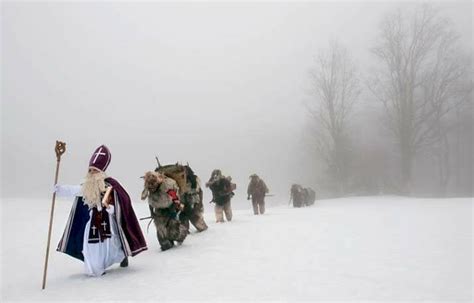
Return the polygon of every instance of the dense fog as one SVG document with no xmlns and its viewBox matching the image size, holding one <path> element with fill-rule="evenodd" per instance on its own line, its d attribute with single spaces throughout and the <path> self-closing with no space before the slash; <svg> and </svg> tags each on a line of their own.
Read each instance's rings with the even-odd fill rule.
<svg viewBox="0 0 474 303">
<path fill-rule="evenodd" d="M 277 203 L 287 203 L 291 184 L 298 183 L 314 188 L 320 197 L 392 194 L 420 196 L 472 196 L 473 132 L 472 99 L 472 2 L 449 3 L 393 2 L 228 3 L 106 2 L 42 3 L 2 2 L 1 34 L 2 196 L 50 197 L 52 190 L 56 162 L 54 147 L 56 140 L 66 141 L 68 149 L 61 159 L 59 183 L 78 184 L 86 173 L 89 159 L 97 146 L 104 144 L 111 148 L 112 160 L 107 173 L 120 181 L 137 201 L 144 182 L 138 178 L 156 166 L 155 155 L 163 163 L 189 163 L 204 183 L 216 167 L 232 177 L 237 186 L 237 195 L 245 195 L 250 174 L 256 173 L 264 179 Z"/>
</svg>

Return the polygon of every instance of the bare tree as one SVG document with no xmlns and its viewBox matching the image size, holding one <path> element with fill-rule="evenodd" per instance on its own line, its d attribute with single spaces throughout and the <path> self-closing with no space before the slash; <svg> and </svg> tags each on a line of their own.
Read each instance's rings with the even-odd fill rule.
<svg viewBox="0 0 474 303">
<path fill-rule="evenodd" d="M 372 50 L 381 63 L 369 87 L 374 94 L 383 104 L 389 121 L 388 125 L 395 138 L 400 151 L 402 186 L 404 192 L 409 193 L 411 189 L 413 162 L 415 156 L 421 149 L 443 141 L 447 144 L 446 130 L 443 126 L 443 118 L 452 110 L 465 101 L 459 82 L 466 78 L 466 69 L 461 62 L 457 44 L 458 38 L 452 30 L 449 21 L 439 16 L 437 11 L 428 5 L 422 5 L 410 16 L 400 10 L 384 19 L 381 26 L 376 46 Z M 447 171 L 441 171 L 445 180 Z M 440 160 L 445 161 L 445 156 L 441 156 Z"/>
<path fill-rule="evenodd" d="M 346 192 L 349 162 L 349 143 L 347 129 L 348 120 L 352 112 L 354 103 L 360 92 L 359 87 L 359 83 L 354 65 L 346 49 L 339 44 L 335 42 L 330 45 L 329 50 L 320 52 L 315 69 L 312 72 L 315 97 L 308 109 L 317 124 L 314 135 L 317 150 L 320 156 L 326 163 L 330 174 L 340 195 Z"/>
</svg>

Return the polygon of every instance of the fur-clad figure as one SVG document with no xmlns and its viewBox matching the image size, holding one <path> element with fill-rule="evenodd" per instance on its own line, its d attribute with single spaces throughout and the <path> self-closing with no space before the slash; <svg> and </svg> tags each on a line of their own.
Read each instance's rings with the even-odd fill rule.
<svg viewBox="0 0 474 303">
<path fill-rule="evenodd" d="M 130 197 L 120 183 L 114 179 L 106 176 L 105 171 L 111 161 L 111 154 L 107 147 L 103 145 L 96 149 L 90 160 L 88 173 L 84 183 L 79 186 L 56 185 L 55 190 L 58 195 L 75 197 L 75 198 L 65 230 L 58 246 L 57 250 L 80 260 L 84 261 L 86 273 L 91 276 L 99 276 L 105 273 L 106 268 L 118 262 L 123 268 L 128 266 L 128 256 L 134 256 L 147 249 L 146 243 L 132 206 Z"/>
<path fill-rule="evenodd" d="M 181 194 L 181 201 L 184 203 L 185 207 L 179 219 L 186 225 L 189 231 L 189 221 L 195 227 L 198 232 L 205 231 L 208 227 L 204 219 L 203 212 L 204 214 L 203 195 L 201 186 L 201 182 L 197 175 L 194 172 L 189 165 L 185 166 L 186 171 L 186 175 L 187 185 L 188 191 Z"/>
<path fill-rule="evenodd" d="M 160 173 L 148 171 L 144 177 L 144 189 L 141 196 L 142 201 L 148 198 L 149 209 L 157 231 L 157 237 L 162 251 L 164 251 L 175 246 L 174 240 L 181 244 L 187 236 L 187 227 L 179 221 L 179 213 L 183 210 L 184 206 L 180 201 L 179 196 L 179 189 L 176 181 Z"/>
<path fill-rule="evenodd" d="M 265 210 L 265 194 L 269 192 L 268 188 L 264 181 L 258 176 L 258 175 L 254 174 L 250 176 L 250 182 L 248 186 L 247 193 L 248 194 L 247 199 L 250 200 L 250 196 L 252 199 L 252 203 L 254 215 L 264 214 Z"/>
<path fill-rule="evenodd" d="M 310 206 L 314 204 L 316 199 L 316 193 L 312 188 L 308 187 L 306 188 L 304 188 L 305 198 L 304 202 L 306 206 Z"/>
<path fill-rule="evenodd" d="M 220 170 L 215 169 L 212 173 L 210 178 L 206 185 L 212 192 L 213 197 L 211 202 L 215 202 L 215 210 L 216 222 L 224 223 L 224 213 L 227 221 L 231 221 L 232 219 L 231 199 L 234 195 L 233 190 L 236 190 L 236 185 L 231 182 L 232 178 L 223 176 Z"/>
<path fill-rule="evenodd" d="M 306 194 L 302 186 L 298 184 L 293 184 L 291 187 L 291 195 L 290 200 L 294 201 L 293 202 L 293 207 L 297 207 L 298 208 L 304 206 L 304 203 Z"/>
<path fill-rule="evenodd" d="M 159 172 L 170 178 L 174 179 L 177 182 L 179 189 L 181 203 L 184 203 L 184 208 L 179 217 L 180 221 L 189 229 L 189 221 L 195 227 L 198 232 L 205 231 L 208 227 L 203 216 L 204 208 L 202 199 L 203 195 L 199 178 L 194 172 L 189 165 L 183 165 L 176 163 L 177 164 L 165 165 L 166 166 L 159 165 L 155 170 L 155 172 Z"/>
</svg>

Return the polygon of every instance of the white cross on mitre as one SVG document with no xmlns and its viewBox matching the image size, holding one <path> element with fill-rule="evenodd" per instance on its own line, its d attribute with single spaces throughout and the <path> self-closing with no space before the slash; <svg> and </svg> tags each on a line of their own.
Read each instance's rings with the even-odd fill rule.
<svg viewBox="0 0 474 303">
<path fill-rule="evenodd" d="M 95 163 L 98 157 L 102 155 L 106 155 L 106 153 L 102 153 L 102 147 L 100 147 L 99 151 L 95 153 L 95 157 L 93 162 L 91 163 Z"/>
</svg>

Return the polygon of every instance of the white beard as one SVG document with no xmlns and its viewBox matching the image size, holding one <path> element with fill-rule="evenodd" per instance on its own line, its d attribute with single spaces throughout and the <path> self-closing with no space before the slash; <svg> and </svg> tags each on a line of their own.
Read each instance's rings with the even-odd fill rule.
<svg viewBox="0 0 474 303">
<path fill-rule="evenodd" d="M 89 206 L 89 208 L 93 208 L 94 206 L 100 209 L 101 207 L 101 193 L 105 192 L 105 182 L 106 174 L 103 172 L 98 172 L 93 174 L 88 173 L 85 179 L 85 181 L 82 185 L 82 194 L 84 199 L 84 204 Z"/>
</svg>

